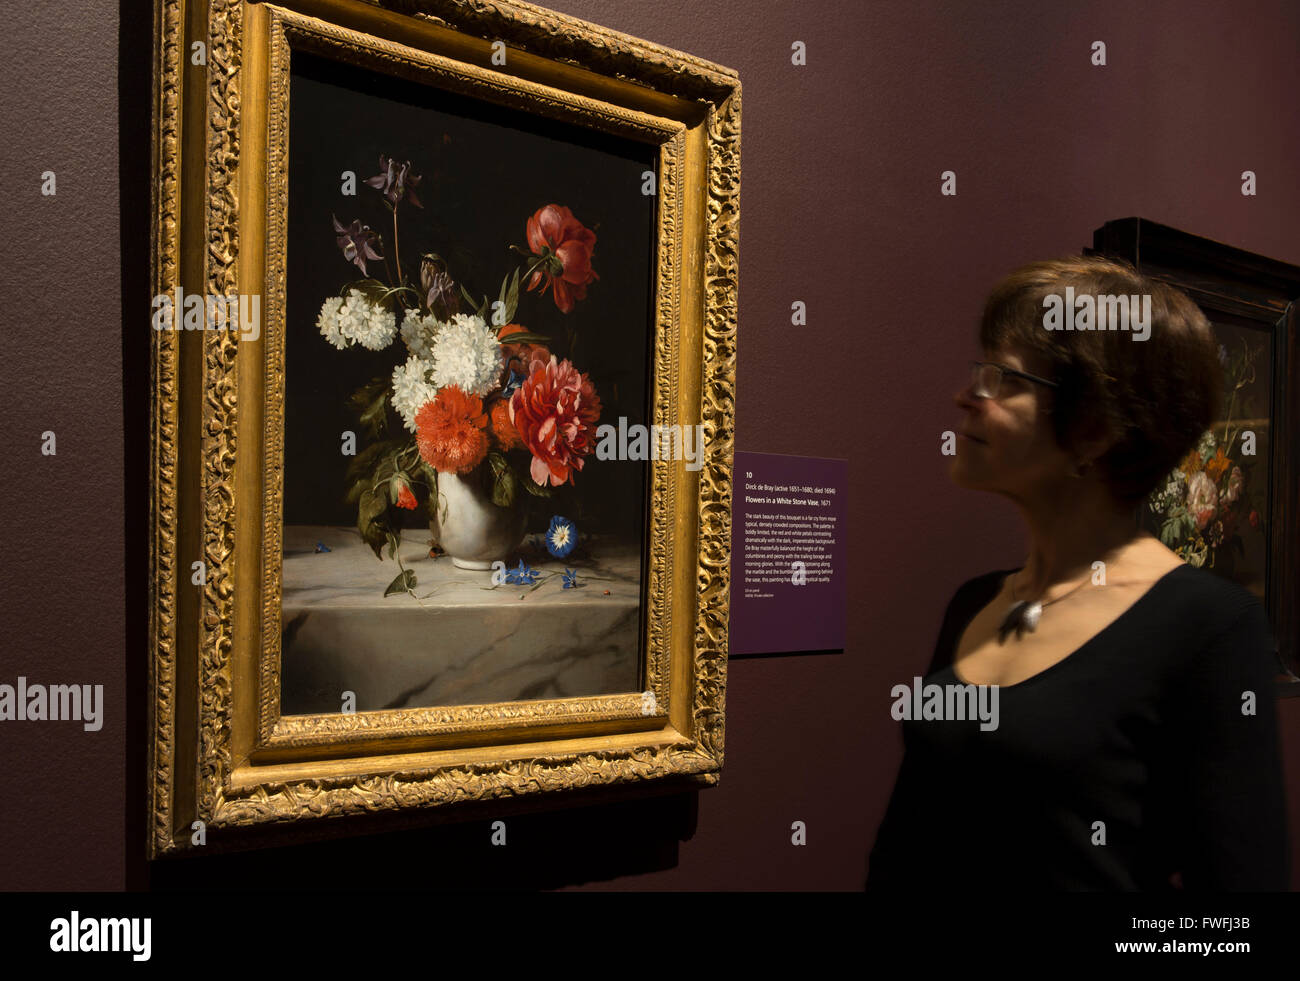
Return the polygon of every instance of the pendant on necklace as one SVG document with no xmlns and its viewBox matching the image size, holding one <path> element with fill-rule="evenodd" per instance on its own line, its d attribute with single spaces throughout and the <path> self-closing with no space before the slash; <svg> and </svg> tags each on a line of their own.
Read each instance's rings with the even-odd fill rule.
<svg viewBox="0 0 1300 981">
<path fill-rule="evenodd" d="M 1032 632 L 1036 630 L 1043 608 L 1041 602 L 1018 601 L 1010 606 L 999 629 L 999 642 L 1005 641 L 1006 637 L 1014 628 L 1019 639 L 1025 631 Z"/>
</svg>

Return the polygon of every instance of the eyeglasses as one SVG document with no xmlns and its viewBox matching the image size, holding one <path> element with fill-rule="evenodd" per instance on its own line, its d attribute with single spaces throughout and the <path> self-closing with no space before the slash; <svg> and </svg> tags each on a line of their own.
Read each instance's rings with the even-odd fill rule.
<svg viewBox="0 0 1300 981">
<path fill-rule="evenodd" d="M 973 393 L 977 398 L 997 398 L 1003 375 L 1009 375 L 1021 378 L 1054 388 L 1059 387 L 1058 383 L 1030 374 L 1018 371 L 994 362 L 971 361 Z"/>
</svg>

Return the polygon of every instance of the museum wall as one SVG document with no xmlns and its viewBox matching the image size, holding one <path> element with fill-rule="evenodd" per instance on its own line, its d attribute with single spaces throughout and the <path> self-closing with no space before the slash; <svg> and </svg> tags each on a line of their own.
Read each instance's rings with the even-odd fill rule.
<svg viewBox="0 0 1300 981">
<path fill-rule="evenodd" d="M 734 0 L 552 0 L 557 9 L 737 68 L 744 84 L 737 449 L 848 459 L 849 619 L 844 653 L 740 658 L 728 667 L 726 762 L 718 788 L 515 816 L 506 849 L 489 847 L 485 821 L 150 865 L 143 859 L 147 588 L 143 553 L 148 519 L 149 5 L 144 0 L 10 4 L 2 41 L 10 82 L 0 93 L 6 235 L 0 236 L 3 284 L 3 451 L 11 461 L 0 508 L 0 675 L 41 674 L 105 686 L 106 720 L 97 733 L 71 726 L 5 727 L 0 755 L 0 887 L 13 890 L 239 886 L 264 881 L 318 888 L 409 885 L 422 888 L 565 887 L 600 889 L 858 889 L 902 751 L 887 692 L 928 664 L 943 609 L 957 585 L 974 574 L 1020 564 L 1025 544 L 1017 514 L 1004 500 L 967 493 L 949 484 L 939 434 L 959 421 L 951 396 L 962 386 L 983 295 L 998 277 L 1025 261 L 1077 252 L 1103 222 L 1135 214 L 1291 263 L 1300 263 L 1296 46 L 1300 8 L 1288 0 L 1243 5 L 1160 3 L 743 2 Z M 1281 706 L 1295 884 L 1300 876 L 1300 698 Z M 1240 195 L 1240 173 L 1257 172 L 1259 196 Z M 1107 66 L 1089 64 L 1092 41 L 1107 42 Z M 943 170 L 957 172 L 957 196 L 939 194 Z M 790 326 L 792 301 L 807 303 L 807 325 Z M 57 195 L 40 194 L 40 173 L 57 172 Z M 807 43 L 807 66 L 791 65 L 792 42 Z M 806 822 L 807 845 L 791 845 L 791 822 Z M 40 454 L 44 432 L 56 433 L 57 454 Z"/>
</svg>

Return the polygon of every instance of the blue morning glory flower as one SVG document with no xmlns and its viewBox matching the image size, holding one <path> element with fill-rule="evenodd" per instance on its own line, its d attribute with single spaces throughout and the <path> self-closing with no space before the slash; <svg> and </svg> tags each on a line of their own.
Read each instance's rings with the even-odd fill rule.
<svg viewBox="0 0 1300 981">
<path fill-rule="evenodd" d="M 327 553 L 332 551 L 332 549 L 324 545 L 323 542 L 317 541 L 315 548 L 315 552 L 320 553 Z"/>
<path fill-rule="evenodd" d="M 526 564 L 524 560 L 520 559 L 519 566 L 515 569 L 506 571 L 505 583 L 516 585 L 530 585 L 534 583 L 539 573 Z"/>
<path fill-rule="evenodd" d="M 526 376 L 516 371 L 511 364 L 509 372 L 509 377 L 502 390 L 502 396 L 508 399 L 516 389 L 518 389 L 526 379 Z"/>
<path fill-rule="evenodd" d="M 577 540 L 576 526 L 568 519 L 560 516 L 553 516 L 545 538 L 546 547 L 549 553 L 558 558 L 566 558 L 576 546 Z"/>
<path fill-rule="evenodd" d="M 563 589 L 574 588 L 577 586 L 576 577 L 576 570 L 566 568 L 562 575 Z"/>
</svg>

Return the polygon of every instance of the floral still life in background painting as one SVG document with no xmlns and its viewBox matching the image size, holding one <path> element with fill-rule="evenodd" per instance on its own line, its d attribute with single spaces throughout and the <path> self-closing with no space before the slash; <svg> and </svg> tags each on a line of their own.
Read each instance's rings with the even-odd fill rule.
<svg viewBox="0 0 1300 981">
<path fill-rule="evenodd" d="M 414 592 L 415 573 L 400 566 L 401 512 L 425 511 L 439 550 L 464 570 L 501 569 L 525 539 L 524 494 L 546 499 L 558 485 L 573 484 L 593 446 L 602 403 L 590 378 L 567 359 L 561 360 L 549 351 L 550 339 L 517 322 L 521 284 L 540 299 L 549 295 L 560 312 L 571 315 L 599 277 L 591 266 L 596 236 L 564 206 L 546 203 L 524 222 L 525 247 L 509 246 L 523 261 L 503 277 L 497 299 L 473 297 L 441 256 L 429 251 L 403 265 L 398 220 L 415 221 L 424 206 L 417 193 L 421 179 L 408 163 L 380 157 L 379 174 L 364 182 L 377 193 L 371 200 L 391 213 L 391 242 L 358 218 L 345 225 L 335 215 L 332 226 L 342 258 L 362 274 L 323 302 L 316 325 L 324 340 L 340 350 L 356 345 L 375 352 L 393 347 L 399 334 L 403 345 L 389 377 L 374 378 L 348 400 L 370 440 L 349 466 L 347 500 L 357 508 L 357 530 L 381 561 L 385 548 L 401 569 L 384 594 Z M 578 531 L 568 519 L 555 516 L 543 540 L 552 557 L 566 558 L 577 543 Z M 522 559 L 509 583 L 529 584 Z M 575 585 L 566 573 L 563 589 Z"/>
<path fill-rule="evenodd" d="M 1159 525 L 1159 538 L 1185 561 L 1196 567 L 1213 568 L 1243 551 L 1242 534 L 1247 528 L 1259 533 L 1266 508 L 1257 480 L 1251 480 L 1253 468 L 1264 447 L 1256 448 L 1256 435 L 1245 423 L 1260 424 L 1262 420 L 1250 420 L 1251 408 L 1246 391 L 1255 380 L 1255 361 L 1261 350 L 1252 350 L 1243 342 L 1240 350 L 1230 356 L 1223 344 L 1219 349 L 1225 380 L 1226 411 L 1221 429 L 1216 425 L 1204 433 L 1198 444 L 1148 499 L 1149 510 Z"/>
</svg>

